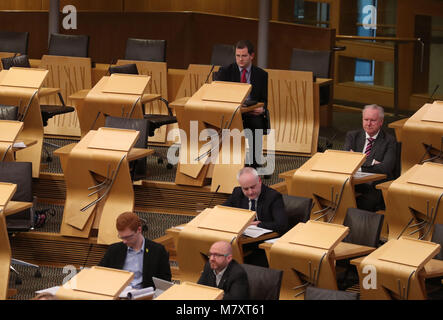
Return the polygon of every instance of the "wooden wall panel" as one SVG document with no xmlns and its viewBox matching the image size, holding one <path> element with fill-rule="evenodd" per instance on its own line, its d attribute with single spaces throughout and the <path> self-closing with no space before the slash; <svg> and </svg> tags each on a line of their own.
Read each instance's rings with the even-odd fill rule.
<svg viewBox="0 0 443 320">
<path fill-rule="evenodd" d="M 129 12 L 142 11 L 189 11 L 209 13 L 216 14 L 229 15 L 252 18 L 258 18 L 259 6 L 259 1 L 255 0 L 244 0 L 240 1 L 236 0 L 214 0 L 210 1 L 206 0 L 185 0 L 187 1 L 179 0 L 125 0 L 124 3 L 125 11 Z"/>
<path fill-rule="evenodd" d="M 93 62 L 102 63 L 114 63 L 124 56 L 127 37 L 132 37 L 148 39 L 167 39 L 167 58 L 168 68 L 186 69 L 189 64 L 209 64 L 213 44 L 218 43 L 228 43 L 233 44 L 240 39 L 249 39 L 257 46 L 258 20 L 237 17 L 187 12 L 128 12 L 123 14 L 116 12 L 78 12 L 77 29 L 68 31 L 61 29 L 62 34 L 86 34 L 90 36 L 89 54 Z M 335 33 L 333 29 L 319 28 L 271 21 L 269 25 L 269 59 L 267 67 L 274 69 L 287 69 L 290 63 L 291 49 L 295 47 L 307 49 L 330 49 L 335 41 Z M 48 12 L 0 12 L 0 30 L 23 31 L 30 31 L 29 56 L 34 59 L 40 59 L 47 51 Z"/>
<path fill-rule="evenodd" d="M 1 0 L 0 3 L 0 10 L 42 10 L 42 2 L 47 1 L 49 2 L 49 0 Z"/>
</svg>

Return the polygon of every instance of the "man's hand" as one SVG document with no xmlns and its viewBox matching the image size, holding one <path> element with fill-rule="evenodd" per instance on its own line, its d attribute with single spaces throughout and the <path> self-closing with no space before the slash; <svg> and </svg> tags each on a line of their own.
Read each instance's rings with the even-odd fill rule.
<svg viewBox="0 0 443 320">
<path fill-rule="evenodd" d="M 261 115 L 264 111 L 264 107 L 258 107 L 260 108 L 256 108 L 249 112 L 247 113 L 254 115 Z"/>
<path fill-rule="evenodd" d="M 257 220 L 256 221 L 252 221 L 249 225 L 251 226 L 252 225 L 256 226 L 260 223 L 262 222 Z"/>
<path fill-rule="evenodd" d="M 378 161 L 374 159 L 373 165 L 379 164 L 382 163 Z"/>
</svg>

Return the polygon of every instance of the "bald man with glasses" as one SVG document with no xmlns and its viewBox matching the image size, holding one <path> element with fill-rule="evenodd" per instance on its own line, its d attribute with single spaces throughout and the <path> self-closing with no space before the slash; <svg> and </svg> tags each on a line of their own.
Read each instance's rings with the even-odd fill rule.
<svg viewBox="0 0 443 320">
<path fill-rule="evenodd" d="M 228 242 L 222 241 L 218 241 L 213 244 L 210 249 L 208 255 L 208 260 L 198 281 L 199 284 L 215 287 L 225 290 L 223 300 L 249 300 L 249 287 L 247 275 L 242 266 L 235 261 L 232 256 L 232 247 Z"/>
<path fill-rule="evenodd" d="M 142 224 L 140 219 L 134 212 L 124 212 L 116 219 L 116 226 L 118 233 L 118 237 L 123 241 L 110 245 L 98 266 L 130 271 L 134 273 L 134 278 L 130 285 L 135 289 L 139 289 L 149 287 L 155 287 L 152 278 L 154 276 L 167 281 L 171 281 L 171 272 L 169 262 L 169 255 L 164 246 L 155 242 L 149 240 L 142 235 Z"/>
</svg>

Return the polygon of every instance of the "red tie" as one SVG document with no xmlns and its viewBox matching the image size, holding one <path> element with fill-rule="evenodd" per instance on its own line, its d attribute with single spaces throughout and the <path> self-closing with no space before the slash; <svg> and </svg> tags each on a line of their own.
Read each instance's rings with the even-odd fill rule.
<svg viewBox="0 0 443 320">
<path fill-rule="evenodd" d="M 365 153 L 368 158 L 370 154 L 372 149 L 374 138 L 370 138 L 372 137 L 368 138 L 366 139 L 368 139 L 368 143 L 366 147 L 365 152 Z"/>
<path fill-rule="evenodd" d="M 247 82 L 246 78 L 246 74 L 247 70 L 245 68 L 243 69 L 242 70 L 241 79 L 241 83 L 245 83 Z"/>
</svg>

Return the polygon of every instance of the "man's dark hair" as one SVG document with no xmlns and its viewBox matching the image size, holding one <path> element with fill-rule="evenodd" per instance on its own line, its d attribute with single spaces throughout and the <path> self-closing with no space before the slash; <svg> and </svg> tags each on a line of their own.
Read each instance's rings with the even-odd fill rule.
<svg viewBox="0 0 443 320">
<path fill-rule="evenodd" d="M 247 48 L 250 55 L 253 53 L 254 53 L 254 47 L 252 43 L 248 40 L 239 40 L 236 45 L 236 49 L 240 49 Z"/>
</svg>

